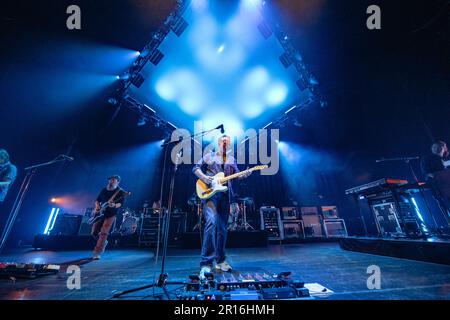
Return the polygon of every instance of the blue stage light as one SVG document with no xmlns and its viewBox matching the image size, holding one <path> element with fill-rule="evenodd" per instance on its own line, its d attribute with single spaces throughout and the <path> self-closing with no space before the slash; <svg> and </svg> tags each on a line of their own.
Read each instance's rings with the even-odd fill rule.
<svg viewBox="0 0 450 320">
<path fill-rule="evenodd" d="M 52 208 L 47 222 L 46 226 L 43 233 L 48 235 L 49 233 L 53 228 L 57 217 L 60 210 L 59 208 Z"/>
<path fill-rule="evenodd" d="M 257 9 L 261 7 L 262 1 L 260 0 L 241 0 L 243 5 L 247 8 L 250 9 Z"/>
</svg>

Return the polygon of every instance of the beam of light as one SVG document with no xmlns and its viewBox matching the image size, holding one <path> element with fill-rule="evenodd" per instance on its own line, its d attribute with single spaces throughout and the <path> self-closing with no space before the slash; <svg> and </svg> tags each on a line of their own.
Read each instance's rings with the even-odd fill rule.
<svg viewBox="0 0 450 320">
<path fill-rule="evenodd" d="M 429 232 L 428 231 L 425 224 L 424 220 L 420 211 L 417 203 L 415 199 L 416 198 L 411 197 L 411 200 L 413 204 L 415 210 L 418 217 L 421 222 L 421 226 L 423 231 L 425 232 Z"/>
<path fill-rule="evenodd" d="M 241 4 L 244 8 L 252 10 L 256 10 L 260 9 L 262 4 L 262 0 L 241 0 Z"/>
<path fill-rule="evenodd" d="M 313 203 L 317 201 L 318 194 L 323 187 L 318 176 L 328 172 L 333 172 L 341 168 L 333 155 L 326 152 L 291 142 L 283 141 L 279 141 L 278 148 L 280 155 L 280 171 L 289 188 L 291 195 L 300 202 L 307 203 Z"/>
</svg>

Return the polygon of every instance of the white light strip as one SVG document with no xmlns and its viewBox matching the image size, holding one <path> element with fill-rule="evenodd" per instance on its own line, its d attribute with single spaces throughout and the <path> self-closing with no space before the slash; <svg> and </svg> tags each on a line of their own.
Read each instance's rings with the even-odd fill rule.
<svg viewBox="0 0 450 320">
<path fill-rule="evenodd" d="M 48 219 L 46 226 L 44 230 L 44 234 L 48 234 L 49 228 L 55 212 L 56 208 L 52 208 L 51 212 Z"/>
<path fill-rule="evenodd" d="M 59 212 L 60 211 L 59 207 L 57 210 L 56 208 L 56 212 L 54 216 L 52 224 L 48 232 L 50 232 L 53 228 Z"/>
<path fill-rule="evenodd" d="M 290 108 L 290 109 L 285 112 L 285 114 L 287 114 L 296 108 L 298 107 L 295 105 L 294 106 Z"/>
<path fill-rule="evenodd" d="M 265 129 L 271 125 L 272 125 L 273 122 L 268 123 L 265 127 L 264 125 L 263 129 Z"/>
</svg>

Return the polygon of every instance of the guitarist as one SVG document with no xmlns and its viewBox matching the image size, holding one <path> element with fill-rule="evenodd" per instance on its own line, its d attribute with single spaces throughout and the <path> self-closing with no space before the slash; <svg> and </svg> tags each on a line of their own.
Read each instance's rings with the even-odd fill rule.
<svg viewBox="0 0 450 320">
<path fill-rule="evenodd" d="M 227 272 L 232 270 L 231 265 L 226 261 L 225 250 L 227 235 L 228 216 L 230 211 L 230 204 L 233 200 L 234 194 L 231 181 L 228 181 L 228 192 L 218 193 L 203 202 L 203 215 L 205 220 L 204 235 L 201 253 L 200 272 L 200 278 L 205 279 L 205 273 L 210 273 L 215 259 L 216 261 L 215 269 Z M 212 151 L 204 156 L 193 168 L 193 173 L 206 184 L 210 184 L 215 174 L 222 172 L 227 176 L 239 172 L 235 158 L 231 154 L 231 137 L 224 135 L 218 139 L 218 150 L 215 152 Z M 240 178 L 246 178 L 252 173 L 250 172 Z"/>
<path fill-rule="evenodd" d="M 108 243 L 107 238 L 116 218 L 119 208 L 123 206 L 125 192 L 119 186 L 120 180 L 120 176 L 114 175 L 109 177 L 107 186 L 100 191 L 95 203 L 95 212 L 99 211 L 103 203 L 108 203 L 108 207 L 104 210 L 104 218 L 99 220 L 93 224 L 91 234 L 97 238 L 97 243 L 93 251 L 93 255 L 92 259 L 96 260 L 100 259 L 100 256 L 104 251 Z"/>
</svg>

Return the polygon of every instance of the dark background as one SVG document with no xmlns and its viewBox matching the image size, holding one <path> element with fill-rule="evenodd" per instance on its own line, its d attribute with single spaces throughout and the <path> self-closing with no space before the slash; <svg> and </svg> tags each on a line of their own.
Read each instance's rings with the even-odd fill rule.
<svg viewBox="0 0 450 320">
<path fill-rule="evenodd" d="M 297 201 L 301 205 L 338 205 L 351 233 L 360 232 L 355 205 L 344 194 L 344 189 L 387 176 L 412 179 L 409 169 L 404 163 L 375 164 L 375 159 L 382 157 L 412 156 L 428 154 L 431 142 L 437 139 L 450 140 L 450 4 L 443 0 L 421 1 L 279 0 L 273 2 L 283 17 L 282 25 L 303 56 L 309 70 L 316 75 L 328 104 L 326 108 L 312 108 L 298 115 L 303 127 L 290 126 L 280 129 L 282 139 L 332 156 L 334 165 L 323 164 L 326 158 L 310 159 L 300 169 L 310 174 L 291 189 L 282 168 L 280 174 L 273 177 L 253 178 L 241 186 L 240 193 L 256 197 L 256 208 L 263 204 L 281 206 Z M 71 153 L 77 160 L 41 170 L 34 181 L 17 222 L 12 239 L 29 241 L 33 234 L 43 230 L 51 206 L 48 201 L 52 196 L 64 196 L 75 208 L 89 206 L 109 174 L 118 173 L 123 177 L 123 186 L 135 192 L 127 205 L 137 209 L 145 199 L 153 201 L 159 198 L 162 160 L 157 147 L 142 153 L 143 145 L 161 140 L 165 135 L 153 126 L 136 127 L 136 115 L 123 109 L 114 119 L 114 109 L 105 101 L 114 89 L 114 84 L 70 106 L 64 105 L 64 97 L 70 93 L 48 74 L 55 70 L 70 69 L 72 65 L 89 68 L 89 63 L 77 57 L 77 50 L 67 56 L 67 44 L 83 41 L 137 50 L 143 47 L 152 31 L 156 30 L 173 8 L 174 1 L 112 0 L 58 0 L 26 1 L 3 1 L 0 5 L 1 55 L 0 64 L 0 147 L 7 149 L 19 170 L 19 176 L 6 201 L 0 208 L 2 220 L 6 218 L 20 184 L 25 166 L 50 160 L 59 153 Z M 181 168 L 178 176 L 175 203 L 184 210 L 194 188 L 195 179 L 187 166 Z M 82 8 L 82 31 L 69 31 L 66 27 L 66 7 L 73 3 Z M 366 8 L 373 3 L 382 8 L 382 30 L 369 31 L 366 27 Z M 418 162 L 413 165 L 419 173 Z"/>
</svg>

